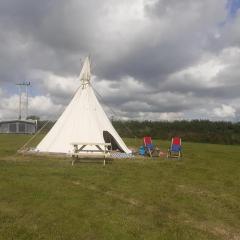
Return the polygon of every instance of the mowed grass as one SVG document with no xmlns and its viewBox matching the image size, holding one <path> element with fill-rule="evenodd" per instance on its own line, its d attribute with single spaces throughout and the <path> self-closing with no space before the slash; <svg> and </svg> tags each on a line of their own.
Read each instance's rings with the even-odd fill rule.
<svg viewBox="0 0 240 240">
<path fill-rule="evenodd" d="M 16 151 L 30 137 L 22 135 L 0 135 L 0 239 L 92 239 L 185 239 L 240 239 L 240 146 L 235 146 L 183 143 L 184 151 L 184 160 L 173 160 L 142 158 L 130 160 L 115 160 L 104 167 L 101 163 L 80 163 L 72 167 L 70 163 L 71 159 L 62 159 L 15 155 Z M 134 147 L 141 145 L 141 139 L 125 139 L 127 144 Z M 169 142 L 158 140 L 154 141 L 163 151 L 167 150 Z"/>
</svg>

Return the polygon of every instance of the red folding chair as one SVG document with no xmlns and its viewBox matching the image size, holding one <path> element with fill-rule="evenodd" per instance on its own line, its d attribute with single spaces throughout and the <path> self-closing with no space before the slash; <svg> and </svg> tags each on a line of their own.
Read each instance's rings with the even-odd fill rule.
<svg viewBox="0 0 240 240">
<path fill-rule="evenodd" d="M 172 139 L 170 148 L 168 149 L 168 153 L 167 158 L 176 158 L 180 159 L 182 156 L 182 142 L 180 137 L 173 137 Z"/>
<path fill-rule="evenodd" d="M 152 154 L 154 150 L 154 146 L 152 140 L 153 139 L 149 136 L 145 136 L 143 140 L 144 142 L 144 144 L 146 151 L 150 156 L 151 158 L 152 156 Z"/>
</svg>

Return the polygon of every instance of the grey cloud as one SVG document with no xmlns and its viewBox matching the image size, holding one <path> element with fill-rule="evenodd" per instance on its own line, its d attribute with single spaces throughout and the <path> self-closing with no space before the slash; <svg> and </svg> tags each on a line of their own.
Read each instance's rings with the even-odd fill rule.
<svg viewBox="0 0 240 240">
<path fill-rule="evenodd" d="M 143 34 L 141 38 L 135 39 L 135 42 L 130 51 L 123 57 L 113 63 L 107 63 L 108 67 L 104 65 L 104 76 L 110 79 L 121 76 L 123 73 L 128 74 L 134 77 L 150 84 L 156 84 L 165 80 L 169 74 L 181 70 L 198 62 L 200 57 L 208 48 L 212 46 L 212 42 L 215 31 L 218 25 L 226 16 L 224 4 L 219 4 L 219 1 L 203 1 L 199 2 L 187 0 L 185 1 L 178 1 L 159 1 L 150 7 L 146 4 L 146 11 L 147 17 L 153 21 L 151 26 Z M 153 14 L 148 13 L 153 13 L 157 20 L 153 19 Z"/>
<path fill-rule="evenodd" d="M 45 95 L 49 97 L 54 105 L 65 105 L 74 91 L 66 91 L 55 86 L 50 87 L 45 84 L 43 77 L 32 77 L 31 72 L 37 70 L 64 77 L 74 76 L 79 73 L 81 59 L 89 53 L 92 54 L 94 67 L 93 69 L 98 81 L 105 80 L 109 82 L 108 88 L 103 91 L 104 102 L 116 109 L 120 108 L 125 117 L 137 117 L 142 112 L 154 117 L 162 113 L 185 113 L 188 118 L 196 108 L 201 107 L 207 109 L 211 108 L 205 103 L 209 101 L 230 104 L 231 100 L 237 99 L 239 88 L 239 58 L 227 57 L 221 60 L 230 65 L 211 80 L 218 83 L 214 88 L 197 83 L 203 80 L 191 75 L 185 75 L 183 79 L 175 79 L 170 81 L 172 75 L 180 71 L 200 63 L 205 55 L 218 57 L 224 48 L 228 48 L 233 46 L 240 47 L 239 16 L 224 24 L 228 15 L 225 0 L 200 1 L 186 0 L 159 0 L 152 4 L 145 1 L 143 16 L 139 17 L 129 17 L 132 2 L 107 0 L 100 1 L 54 0 L 33 1 L 29 0 L 0 0 L 0 77 L 1 87 L 9 91 L 10 85 L 18 81 L 32 80 L 35 95 Z M 131 77 L 135 79 L 140 88 L 128 85 L 122 80 Z M 120 8 L 124 5 L 130 8 Z"/>
</svg>

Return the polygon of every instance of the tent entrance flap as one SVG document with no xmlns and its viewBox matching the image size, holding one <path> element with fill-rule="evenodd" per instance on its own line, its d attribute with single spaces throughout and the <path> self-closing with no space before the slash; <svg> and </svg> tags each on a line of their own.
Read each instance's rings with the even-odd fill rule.
<svg viewBox="0 0 240 240">
<path fill-rule="evenodd" d="M 117 150 L 121 152 L 124 152 L 119 145 L 114 137 L 107 131 L 103 131 L 103 136 L 105 143 L 111 143 L 111 150 L 117 151 L 115 150 Z"/>
</svg>

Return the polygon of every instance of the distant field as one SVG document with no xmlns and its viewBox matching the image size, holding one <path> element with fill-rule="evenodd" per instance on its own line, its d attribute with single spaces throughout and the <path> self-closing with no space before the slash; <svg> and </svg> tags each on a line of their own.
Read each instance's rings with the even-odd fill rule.
<svg viewBox="0 0 240 240">
<path fill-rule="evenodd" d="M 0 239 L 6 240 L 11 239 L 60 239 L 82 239 L 86 240 L 101 239 L 125 239 L 165 239 L 170 240 L 181 239 L 185 240 L 200 239 L 240 239 L 240 146 L 234 146 L 188 143 L 183 143 L 184 151 L 184 159 L 180 161 L 161 158 L 153 159 L 117 160 L 105 166 L 95 163 L 80 163 L 72 167 L 69 159 L 53 159 L 41 157 L 20 156 L 16 154 L 16 150 L 25 143 L 30 136 L 18 135 L 0 135 Z M 126 143 L 132 147 L 141 146 L 141 139 L 125 139 Z M 154 142 L 165 152 L 168 148 L 169 142 L 158 140 Z M 40 136 L 33 145 L 37 143 L 42 136 Z"/>
</svg>

